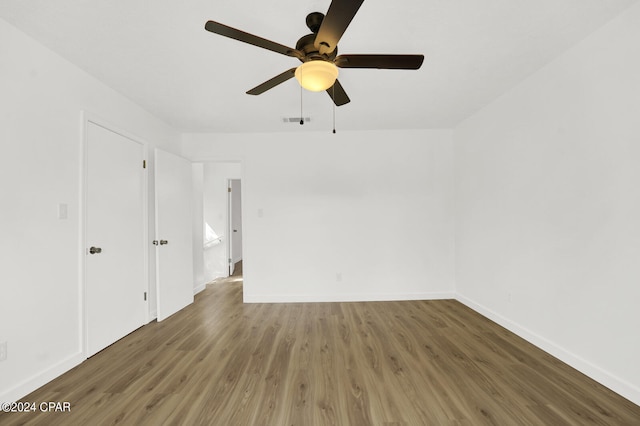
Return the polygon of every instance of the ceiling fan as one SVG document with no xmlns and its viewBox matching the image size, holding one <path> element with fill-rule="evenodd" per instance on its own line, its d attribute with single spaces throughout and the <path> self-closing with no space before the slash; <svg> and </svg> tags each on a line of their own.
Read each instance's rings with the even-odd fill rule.
<svg viewBox="0 0 640 426">
<path fill-rule="evenodd" d="M 316 11 L 306 16 L 306 23 L 312 34 L 305 35 L 298 40 L 295 49 L 248 33 L 214 21 L 208 21 L 205 25 L 205 29 L 211 32 L 285 55 L 299 59 L 303 64 L 290 69 L 249 90 L 246 94 L 259 95 L 290 79 L 295 76 L 302 87 L 312 91 L 326 91 L 338 107 L 351 101 L 337 78 L 339 68 L 403 69 L 408 70 L 415 70 L 420 68 L 424 60 L 424 55 L 374 54 L 354 54 L 338 55 L 337 44 L 354 17 L 364 0 L 332 0 L 326 15 Z"/>
</svg>

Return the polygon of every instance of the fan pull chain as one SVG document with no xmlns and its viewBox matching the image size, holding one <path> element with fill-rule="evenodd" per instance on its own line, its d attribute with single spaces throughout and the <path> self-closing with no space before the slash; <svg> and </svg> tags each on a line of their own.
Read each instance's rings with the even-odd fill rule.
<svg viewBox="0 0 640 426">
<path fill-rule="evenodd" d="M 332 85 L 332 90 L 333 94 L 332 97 L 333 103 L 332 101 L 333 109 L 333 134 L 337 133 L 336 132 L 335 119 L 335 111 L 336 107 L 335 100 L 335 82 L 333 86 Z"/>
<path fill-rule="evenodd" d="M 302 125 L 304 124 L 303 107 L 303 88 L 301 84 L 300 86 L 300 120 L 299 124 Z M 303 77 L 302 74 L 303 72 L 301 68 L 300 72 L 301 82 Z"/>
</svg>

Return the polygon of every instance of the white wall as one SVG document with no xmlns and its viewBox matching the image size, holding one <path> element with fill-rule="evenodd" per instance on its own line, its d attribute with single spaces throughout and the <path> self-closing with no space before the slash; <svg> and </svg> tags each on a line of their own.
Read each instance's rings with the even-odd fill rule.
<svg viewBox="0 0 640 426">
<path fill-rule="evenodd" d="M 0 141 L 1 145 L 0 164 L 0 341 L 8 341 L 8 359 L 0 364 L 0 401 L 8 401 L 20 398 L 82 360 L 81 347 L 80 276 L 80 218 L 81 110 L 86 111 L 149 143 L 175 151 L 178 134 L 119 94 L 99 82 L 0 19 Z M 65 220 L 56 219 L 58 203 L 67 204 L 69 217 Z M 150 256 L 150 276 L 154 278 L 153 256 Z M 153 210 L 152 191 L 149 199 L 151 218 Z"/>
<path fill-rule="evenodd" d="M 406 131 L 296 133 L 233 135 L 183 135 L 183 155 L 194 160 L 242 160 L 244 259 L 243 265 L 245 302 L 417 299 L 453 296 L 453 262 L 452 149 L 451 130 Z"/>
<path fill-rule="evenodd" d="M 640 262 L 640 8 L 635 6 L 459 126 L 455 132 L 456 224 L 456 257 L 457 291 L 460 299 L 635 402 L 640 404 Z"/>
</svg>

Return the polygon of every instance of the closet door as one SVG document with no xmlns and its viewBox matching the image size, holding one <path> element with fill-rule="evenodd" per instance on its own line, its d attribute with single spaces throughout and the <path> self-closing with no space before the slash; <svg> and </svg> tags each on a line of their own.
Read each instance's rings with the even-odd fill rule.
<svg viewBox="0 0 640 426">
<path fill-rule="evenodd" d="M 147 222 L 144 217 L 145 185 L 143 162 L 144 156 L 144 145 L 118 133 L 87 120 L 85 139 L 85 269 L 85 345 L 87 357 L 91 356 L 143 325 L 147 317 L 148 308 L 146 300 L 147 282 L 144 231 Z"/>
</svg>

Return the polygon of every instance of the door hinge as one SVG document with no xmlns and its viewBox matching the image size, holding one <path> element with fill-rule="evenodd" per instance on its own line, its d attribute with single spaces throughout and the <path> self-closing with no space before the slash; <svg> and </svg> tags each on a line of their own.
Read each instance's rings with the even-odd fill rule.
<svg viewBox="0 0 640 426">
<path fill-rule="evenodd" d="M 232 259 L 230 257 L 228 260 L 229 265 L 230 264 L 232 263 Z"/>
<path fill-rule="evenodd" d="M 231 187 L 228 187 L 228 191 L 229 193 L 233 191 L 232 190 Z"/>
<path fill-rule="evenodd" d="M 147 301 L 147 292 L 144 292 L 144 301 Z"/>
<path fill-rule="evenodd" d="M 143 160 L 143 168 L 147 169 L 146 168 L 146 160 Z"/>
</svg>

